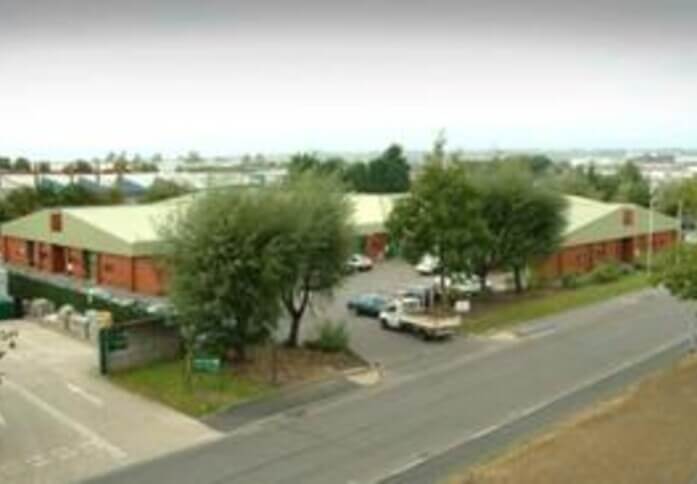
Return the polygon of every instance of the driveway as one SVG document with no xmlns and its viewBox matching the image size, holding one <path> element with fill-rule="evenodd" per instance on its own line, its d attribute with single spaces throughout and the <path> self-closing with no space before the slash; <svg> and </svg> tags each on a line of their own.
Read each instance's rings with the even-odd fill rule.
<svg viewBox="0 0 697 484">
<path fill-rule="evenodd" d="M 1 323 L 3 328 L 17 328 L 20 333 L 17 348 L 0 361 L 0 368 L 6 376 L 0 388 L 0 482 L 25 483 L 54 483 L 73 482 L 124 465 L 151 458 L 193 445 L 218 439 L 219 434 L 197 421 L 115 387 L 97 373 L 96 350 L 87 344 L 27 321 Z"/>
<path fill-rule="evenodd" d="M 334 292 L 333 299 L 318 298 L 303 324 L 303 338 L 311 338 L 315 335 L 318 325 L 327 320 L 344 321 L 350 333 L 352 349 L 370 363 L 378 363 L 388 370 L 396 371 L 409 362 L 447 356 L 477 349 L 496 343 L 476 338 L 465 338 L 457 336 L 445 341 L 425 342 L 409 334 L 383 330 L 377 319 L 357 316 L 347 310 L 346 305 L 350 297 L 363 293 L 375 293 L 394 294 L 398 289 L 413 285 L 423 284 L 432 278 L 418 275 L 412 266 L 401 260 L 391 260 L 377 264 L 372 271 L 354 274 L 346 278 L 342 286 Z"/>
</svg>

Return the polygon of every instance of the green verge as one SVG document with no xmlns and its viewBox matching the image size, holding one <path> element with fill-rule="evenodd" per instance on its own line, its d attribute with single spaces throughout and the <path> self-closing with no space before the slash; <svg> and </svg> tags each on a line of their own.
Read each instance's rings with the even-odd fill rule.
<svg viewBox="0 0 697 484">
<path fill-rule="evenodd" d="M 143 368 L 117 373 L 110 376 L 110 380 L 115 384 L 132 392 L 162 403 L 191 416 L 198 417 L 268 394 L 272 391 L 271 387 L 244 379 L 225 369 L 218 374 L 194 373 L 192 389 L 188 389 L 184 379 L 183 360 L 153 364 Z"/>
<path fill-rule="evenodd" d="M 472 333 L 481 333 L 500 329 L 520 323 L 547 316 L 599 302 L 648 287 L 650 283 L 646 273 L 636 273 L 622 278 L 615 282 L 585 286 L 573 289 L 563 289 L 553 293 L 535 297 L 534 295 L 521 300 L 505 302 L 499 306 L 484 309 L 480 315 L 465 318 L 463 325 L 463 330 Z"/>
</svg>

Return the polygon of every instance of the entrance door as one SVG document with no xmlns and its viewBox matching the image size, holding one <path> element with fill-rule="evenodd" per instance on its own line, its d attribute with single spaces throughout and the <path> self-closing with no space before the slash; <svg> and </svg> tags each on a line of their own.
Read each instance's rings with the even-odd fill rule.
<svg viewBox="0 0 697 484">
<path fill-rule="evenodd" d="M 64 273 L 66 269 L 66 257 L 65 248 L 60 246 L 53 245 L 51 248 L 51 271 L 54 273 Z"/>
<path fill-rule="evenodd" d="M 623 239 L 622 238 L 621 257 L 622 262 L 631 263 L 634 259 L 634 238 L 627 238 Z"/>
</svg>

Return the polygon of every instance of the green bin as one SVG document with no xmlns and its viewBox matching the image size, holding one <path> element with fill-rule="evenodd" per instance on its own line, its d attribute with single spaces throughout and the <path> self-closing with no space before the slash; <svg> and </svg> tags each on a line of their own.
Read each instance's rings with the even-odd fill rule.
<svg viewBox="0 0 697 484">
<path fill-rule="evenodd" d="M 9 320 L 15 318 L 15 304 L 13 299 L 9 297 L 5 296 L 0 296 L 0 320 Z"/>
</svg>

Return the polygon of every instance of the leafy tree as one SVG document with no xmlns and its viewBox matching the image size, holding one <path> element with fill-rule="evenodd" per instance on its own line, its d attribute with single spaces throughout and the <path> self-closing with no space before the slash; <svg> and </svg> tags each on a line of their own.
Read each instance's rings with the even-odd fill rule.
<svg viewBox="0 0 697 484">
<path fill-rule="evenodd" d="M 669 250 L 662 251 L 658 256 L 652 269 L 651 280 L 654 285 L 662 285 L 676 298 L 686 301 L 693 301 L 697 299 L 697 246 L 685 244 L 680 244 Z M 692 351 L 697 350 L 697 325 L 694 318 L 691 322 L 690 334 Z"/>
<path fill-rule="evenodd" d="M 29 214 L 43 207 L 42 206 L 41 201 L 36 190 L 28 187 L 22 187 L 17 189 L 10 191 L 4 200 L 7 207 L 7 214 L 9 220 Z"/>
<path fill-rule="evenodd" d="M 392 237 L 401 243 L 405 256 L 413 261 L 428 253 L 439 258 L 443 269 L 440 280 L 441 290 L 445 295 L 445 276 L 459 272 L 472 273 L 472 260 L 485 233 L 485 226 L 481 216 L 480 205 L 476 191 L 462 164 L 444 164 L 437 144 L 429 161 L 420 177 L 413 183 L 410 194 L 397 202 L 388 220 L 388 228 Z"/>
<path fill-rule="evenodd" d="M 409 190 L 410 180 L 410 167 L 400 145 L 394 144 L 389 147 L 377 158 L 371 161 L 368 165 L 368 171 L 367 184 L 361 187 L 357 187 L 358 191 L 373 193 L 401 193 Z"/>
<path fill-rule="evenodd" d="M 94 168 L 92 164 L 85 160 L 77 160 L 71 163 L 70 163 L 63 168 L 63 173 L 76 174 L 89 174 L 94 172 Z"/>
<path fill-rule="evenodd" d="M 245 360 L 248 345 L 264 341 L 274 329 L 281 311 L 281 290 L 288 277 L 285 262 L 288 258 L 287 234 L 293 231 L 291 211 L 275 197 L 263 190 L 248 191 L 209 190 L 162 228 L 167 250 L 165 258 L 170 275 L 169 288 L 170 298 L 176 309 L 187 351 L 187 361 L 190 361 L 199 344 L 212 344 L 216 351 L 222 352 L 229 346 L 235 349 L 236 358 Z"/>
<path fill-rule="evenodd" d="M 521 292 L 523 288 L 522 279 L 522 272 L 529 263 L 537 259 L 541 259 L 554 252 L 561 242 L 566 220 L 564 215 L 565 199 L 557 192 L 535 182 L 535 175 L 529 170 L 524 162 L 492 163 L 489 170 L 478 176 L 477 184 L 481 207 L 481 214 L 486 226 L 486 234 L 473 256 L 474 272 L 479 276 L 483 290 L 486 286 L 486 280 L 490 271 L 495 268 L 507 268 L 513 270 L 516 291 Z"/>
<path fill-rule="evenodd" d="M 523 154 L 521 155 L 516 155 L 504 158 L 504 161 L 508 163 L 512 163 L 523 167 L 536 175 L 543 175 L 548 173 L 553 169 L 554 164 L 548 156 L 540 154 L 531 155 Z"/>
<path fill-rule="evenodd" d="M 0 170 L 6 171 L 10 171 L 12 168 L 12 162 L 10 158 L 8 157 L 0 157 Z"/>
<path fill-rule="evenodd" d="M 291 158 L 288 167 L 288 171 L 291 176 L 294 176 L 309 171 L 319 171 L 322 162 L 316 154 L 310 153 L 296 153 Z"/>
<path fill-rule="evenodd" d="M 25 158 L 20 157 L 15 160 L 12 167 L 13 171 L 18 172 L 27 173 L 31 172 L 31 164 L 29 160 Z"/>
<path fill-rule="evenodd" d="M 200 164 L 204 161 L 203 157 L 199 154 L 199 152 L 192 150 L 187 153 L 184 158 L 185 163 L 192 164 Z"/>
<path fill-rule="evenodd" d="M 293 222 L 291 232 L 284 236 L 288 238 L 283 245 L 289 249 L 285 253 L 288 257 L 284 262 L 287 272 L 281 297 L 286 310 L 291 319 L 291 325 L 287 342 L 288 346 L 297 346 L 301 321 L 314 293 L 321 292 L 330 292 L 340 281 L 344 273 L 344 265 L 352 250 L 353 234 L 351 223 L 351 207 L 336 176 L 332 177 L 313 171 L 308 171 L 293 178 L 286 184 L 277 188 L 280 192 L 277 199 L 290 206 L 289 212 Z"/>
<path fill-rule="evenodd" d="M 142 197 L 141 202 L 148 203 L 169 199 L 184 195 L 193 191 L 192 187 L 188 185 L 182 184 L 169 180 L 157 178 L 153 183 L 146 191 Z"/>
<path fill-rule="evenodd" d="M 38 172 L 46 174 L 51 172 L 51 166 L 49 162 L 40 162 L 37 167 L 38 171 Z"/>
<path fill-rule="evenodd" d="M 680 207 L 682 204 L 682 218 L 685 223 L 694 225 L 697 220 L 697 177 L 690 178 L 666 183 L 660 186 L 657 193 L 657 206 L 659 210 L 669 215 L 674 216 L 679 215 Z"/>
</svg>

